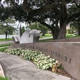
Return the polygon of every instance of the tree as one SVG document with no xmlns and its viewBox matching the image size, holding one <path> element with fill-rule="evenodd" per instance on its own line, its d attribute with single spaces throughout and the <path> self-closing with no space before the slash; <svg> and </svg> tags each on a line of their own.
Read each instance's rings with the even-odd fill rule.
<svg viewBox="0 0 80 80">
<path fill-rule="evenodd" d="M 24 0 L 23 7 L 24 7 L 24 11 L 28 14 L 27 17 L 27 18 L 29 22 L 32 21 L 39 21 L 40 23 L 45 25 L 51 30 L 54 37 L 54 39 L 58 39 L 61 38 L 59 39 L 65 38 L 66 32 L 66 26 L 69 22 L 73 21 L 78 17 L 80 16 L 80 4 L 79 0 L 75 1 L 76 0 L 32 0 L 30 3 L 30 0 Z M 47 24 L 45 21 L 45 19 L 48 19 L 49 17 L 50 21 L 51 24 Z M 75 11 L 71 12 L 71 8 L 72 10 L 74 6 L 74 10 Z M 35 9 L 34 7 L 35 5 Z"/>
<path fill-rule="evenodd" d="M 8 25 L 0 25 L 0 27 L 2 34 L 5 34 L 5 37 L 7 40 L 8 34 L 13 34 L 13 31 L 17 30 L 13 27 Z"/>
<path fill-rule="evenodd" d="M 31 24 L 30 24 L 29 28 L 32 29 L 42 30 L 41 31 L 42 35 L 44 36 L 49 29 L 45 26 L 39 23 L 39 22 L 35 22 Z"/>
<path fill-rule="evenodd" d="M 17 29 L 11 26 L 11 24 L 15 23 L 15 20 L 10 18 L 9 18 L 4 21 L 0 22 L 0 28 L 3 34 L 5 33 L 5 37 L 7 40 L 7 35 L 9 34 L 13 34 L 13 30 L 14 31 Z"/>
<path fill-rule="evenodd" d="M 22 1 L 20 0 L 3 0 L 5 1 L 1 0 L 1 1 L 5 2 L 4 3 L 0 5 L 0 12 L 1 10 L 0 15 L 0 21 L 4 21 L 8 18 L 12 18 L 19 21 L 19 22 L 23 22 L 27 19 L 26 12 L 24 12 L 22 5 Z M 20 28 L 19 32 L 20 30 L 20 37 L 22 35 L 21 30 Z M 6 8 L 3 4 L 5 3 L 7 5 Z"/>
<path fill-rule="evenodd" d="M 1 19 L 4 20 L 8 17 L 11 16 L 9 17 L 14 17 L 16 20 L 23 21 L 25 20 L 29 22 L 30 23 L 37 21 L 49 28 L 52 32 L 54 39 L 65 38 L 66 32 L 66 25 L 71 22 L 75 20 L 76 18 L 80 16 L 80 4 L 79 0 L 24 0 L 23 4 L 24 10 L 24 12 L 22 6 L 23 5 L 17 3 L 21 0 L 6 0 L 8 5 L 9 5 L 9 6 L 5 8 L 4 9 L 2 5 L 1 8 L 3 12 L 1 12 Z M 48 21 L 49 20 L 48 24 L 47 22 L 46 24 L 46 20 Z M 3 14 L 4 11 L 4 16 Z"/>
<path fill-rule="evenodd" d="M 77 30 L 79 37 L 80 35 L 80 21 L 75 21 L 71 23 L 71 28 L 72 26 L 75 30 L 76 32 Z"/>
</svg>

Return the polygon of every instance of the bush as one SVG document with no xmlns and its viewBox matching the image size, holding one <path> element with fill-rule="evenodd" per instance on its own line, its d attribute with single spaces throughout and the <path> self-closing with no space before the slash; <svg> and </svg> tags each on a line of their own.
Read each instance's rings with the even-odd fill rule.
<svg viewBox="0 0 80 80">
<path fill-rule="evenodd" d="M 52 58 L 49 57 L 51 56 L 47 56 L 41 52 L 29 50 L 30 49 L 25 50 L 20 48 L 15 48 L 17 49 L 8 49 L 4 51 L 9 54 L 20 55 L 23 59 L 27 60 L 31 60 L 37 67 L 43 70 L 45 70 L 51 68 L 52 68 L 53 64 L 56 65 L 59 63 L 60 65 L 57 67 L 61 66 L 61 63 L 58 61 Z"/>
</svg>

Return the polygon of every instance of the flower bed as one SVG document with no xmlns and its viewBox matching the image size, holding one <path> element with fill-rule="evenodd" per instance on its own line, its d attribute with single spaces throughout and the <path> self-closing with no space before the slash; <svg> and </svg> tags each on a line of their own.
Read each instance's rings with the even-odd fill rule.
<svg viewBox="0 0 80 80">
<path fill-rule="evenodd" d="M 55 72 L 61 74 L 65 76 L 72 77 L 67 73 L 65 72 L 67 71 L 64 71 L 63 67 L 61 63 L 61 62 L 58 61 L 52 58 L 51 59 L 49 55 L 47 56 L 41 52 L 29 50 L 30 49 L 25 50 L 21 48 L 17 48 L 15 49 L 6 49 L 5 52 L 9 54 L 17 55 L 23 58 L 23 59 L 32 61 L 37 67 L 43 70 L 49 70 L 53 72 Z"/>
<path fill-rule="evenodd" d="M 37 67 L 43 70 L 45 70 L 53 67 L 55 68 L 51 70 L 54 72 L 55 72 L 59 69 L 63 67 L 62 66 L 60 62 L 52 58 L 49 57 L 51 56 L 47 56 L 41 52 L 33 51 L 28 49 L 26 50 L 19 48 L 15 48 L 17 49 L 6 49 L 5 52 L 9 54 L 12 54 L 17 55 L 22 57 L 23 59 L 32 61 Z"/>
</svg>

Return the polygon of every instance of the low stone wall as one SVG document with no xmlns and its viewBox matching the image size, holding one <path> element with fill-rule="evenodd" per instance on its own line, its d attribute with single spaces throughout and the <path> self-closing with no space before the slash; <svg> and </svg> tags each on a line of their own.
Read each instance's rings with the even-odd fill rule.
<svg viewBox="0 0 80 80">
<path fill-rule="evenodd" d="M 80 43 L 78 42 L 36 42 L 38 43 L 34 43 L 20 44 L 14 44 L 9 47 L 12 48 L 21 48 L 35 50 L 40 51 L 47 55 L 49 55 L 53 58 L 57 59 L 57 60 L 61 61 L 64 68 L 74 79 L 79 80 L 80 80 Z"/>
</svg>

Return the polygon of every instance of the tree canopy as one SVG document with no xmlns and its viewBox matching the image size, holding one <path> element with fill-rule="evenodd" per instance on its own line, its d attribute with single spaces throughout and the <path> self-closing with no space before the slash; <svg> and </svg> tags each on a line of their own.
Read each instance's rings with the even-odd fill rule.
<svg viewBox="0 0 80 80">
<path fill-rule="evenodd" d="M 4 7 L 1 3 L 0 8 L 0 19 L 3 20 L 4 20 L 9 17 L 15 18 L 17 20 L 22 21 L 26 21 L 30 23 L 37 21 L 46 26 L 51 30 L 54 38 L 55 39 L 61 38 L 59 39 L 65 38 L 66 32 L 66 26 L 67 24 L 76 20 L 80 17 L 80 0 L 21 0 L 23 1 L 19 0 L 5 0 L 5 1 L 8 6 L 6 7 Z"/>
<path fill-rule="evenodd" d="M 80 0 L 31 0 L 33 1 L 29 0 L 24 0 L 23 7 L 24 7 L 24 11 L 27 13 L 27 17 L 28 21 L 38 21 L 43 24 L 46 25 L 47 25 L 47 27 L 51 30 L 53 35 L 55 39 L 58 38 L 65 38 L 66 32 L 66 25 L 71 22 L 77 19 L 80 15 Z M 47 20 L 48 22 L 45 21 Z"/>
</svg>

